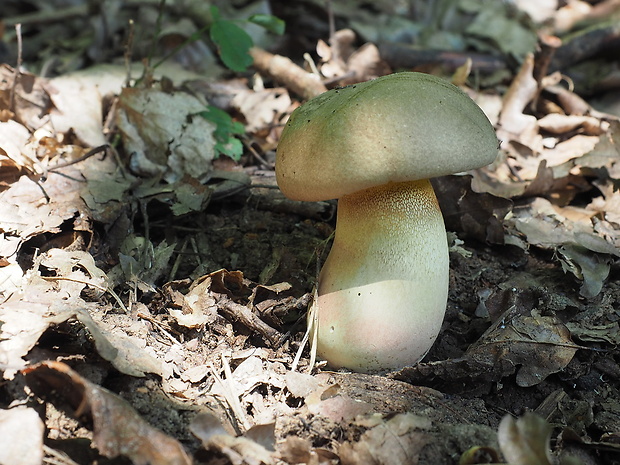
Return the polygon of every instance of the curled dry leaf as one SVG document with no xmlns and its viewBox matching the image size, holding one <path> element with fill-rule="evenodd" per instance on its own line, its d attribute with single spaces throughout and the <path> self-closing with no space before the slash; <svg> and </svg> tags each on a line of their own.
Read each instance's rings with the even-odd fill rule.
<svg viewBox="0 0 620 465">
<path fill-rule="evenodd" d="M 279 120 L 282 116 L 290 107 L 292 102 L 288 93 L 285 88 L 271 88 L 269 89 L 253 90 L 249 89 L 239 91 L 232 100 L 231 105 L 243 114 L 246 120 L 246 130 L 253 133 L 277 125 Z"/>
<path fill-rule="evenodd" d="M 446 224 L 447 230 L 464 232 L 466 236 L 485 242 L 500 244 L 504 242 L 503 220 L 512 208 L 512 201 L 487 193 L 476 193 L 471 188 L 472 180 L 471 176 L 445 176 L 431 180 L 439 202 Z"/>
<path fill-rule="evenodd" d="M 81 419 L 91 420 L 93 427 L 93 443 L 102 455 L 109 457 L 126 456 L 136 464 L 165 465 L 190 465 L 191 461 L 180 443 L 147 423 L 140 416 L 126 401 L 115 394 L 83 378 L 63 363 L 47 361 L 37 364 L 23 370 L 28 386 L 39 396 L 46 397 L 53 393 L 61 399 L 54 397 L 50 401 L 63 405 L 68 405 L 72 410 L 72 414 Z"/>
<path fill-rule="evenodd" d="M 194 418 L 190 426 L 191 431 L 202 443 L 205 449 L 224 454 L 234 465 L 275 465 L 277 461 L 273 442 L 255 440 L 259 435 L 263 439 L 267 437 L 274 438 L 274 424 L 254 426 L 243 436 L 236 437 L 228 434 L 217 417 L 208 413 L 202 413 Z"/>
<path fill-rule="evenodd" d="M 390 67 L 382 60 L 379 50 L 374 43 L 366 43 L 355 50 L 356 33 L 350 29 L 343 29 L 335 32 L 330 39 L 330 45 L 319 39 L 317 46 L 317 52 L 322 61 L 319 67 L 321 74 L 330 80 L 336 81 L 342 86 L 370 80 L 390 73 Z"/>
<path fill-rule="evenodd" d="M 94 259 L 88 252 L 77 250 L 68 250 L 55 248 L 48 251 L 42 255 L 40 264 L 49 270 L 53 270 L 58 278 L 63 280 L 74 281 L 80 289 L 78 291 L 87 286 L 94 291 L 94 296 L 99 297 L 106 291 L 108 285 L 106 274 L 96 266 Z"/>
<path fill-rule="evenodd" d="M 554 134 L 563 134 L 580 129 L 587 135 L 601 135 L 609 129 L 609 123 L 591 116 L 579 115 L 565 115 L 557 113 L 551 113 L 539 119 L 538 124 L 540 128 Z"/>
<path fill-rule="evenodd" d="M 500 115 L 499 123 L 498 138 L 505 140 L 512 139 L 519 134 L 519 140 L 523 143 L 524 133 L 529 134 L 537 134 L 537 122 L 535 116 L 523 114 L 526 106 L 532 101 L 536 94 L 539 86 L 533 76 L 534 64 L 534 58 L 532 54 L 528 54 L 521 67 L 517 75 L 510 86 L 504 97 L 503 108 Z"/>
<path fill-rule="evenodd" d="M 280 456 L 286 463 L 295 464 L 324 465 L 333 465 L 338 458 L 338 456 L 327 449 L 313 447 L 310 440 L 296 436 L 287 436 L 285 440 L 279 444 L 278 449 Z"/>
<path fill-rule="evenodd" d="M 600 190 L 603 195 L 595 198 L 591 202 L 586 208 L 591 211 L 599 215 L 603 216 L 605 220 L 615 224 L 620 228 L 620 192 L 615 187 L 614 182 L 608 180 L 604 182 L 595 182 L 596 187 Z"/>
<path fill-rule="evenodd" d="M 563 268 L 565 272 L 569 272 L 579 279 L 583 281 L 580 291 L 581 295 L 587 298 L 592 298 L 600 293 L 604 283 L 609 276 L 611 261 L 610 257 L 606 255 L 595 253 L 579 244 L 569 244 L 564 245 L 558 249 L 558 255 Z"/>
<path fill-rule="evenodd" d="M 620 324 L 617 322 L 608 323 L 603 325 L 597 325 L 586 321 L 578 323 L 569 322 L 566 326 L 570 331 L 572 336 L 581 341 L 598 343 L 605 342 L 617 347 L 620 346 Z"/>
<path fill-rule="evenodd" d="M 430 420 L 410 413 L 398 414 L 391 418 L 381 422 L 364 433 L 358 442 L 347 442 L 341 445 L 337 452 L 343 465 L 384 465 L 403 464 L 416 465 L 419 460 L 419 454 L 431 438 L 426 432 L 431 426 Z"/>
<path fill-rule="evenodd" d="M 533 413 L 528 413 L 516 421 L 512 416 L 506 415 L 501 421 L 498 432 L 498 439 L 501 450 L 510 465 L 552 465 L 552 459 L 549 445 L 550 441 L 551 427 L 545 420 Z"/>
<path fill-rule="evenodd" d="M 164 292 L 169 295 L 174 303 L 168 310 L 171 315 L 179 325 L 189 328 L 198 328 L 213 323 L 217 316 L 217 307 L 215 299 L 210 295 L 209 290 L 211 286 L 211 281 L 209 276 L 197 279 L 191 286 L 189 292 L 183 294 L 182 289 L 183 283 L 175 282 L 170 282 L 164 285 Z"/>
<path fill-rule="evenodd" d="M 40 173 L 40 169 L 37 165 L 36 160 L 36 156 L 32 150 L 32 146 L 27 144 L 31 135 L 28 129 L 21 124 L 13 120 L 4 122 L 0 122 L 0 160 L 2 168 L 2 180 L 8 183 L 10 180 L 7 175 L 6 171 L 12 164 L 17 172 L 17 177 L 13 180 L 17 180 L 23 172 Z"/>
</svg>

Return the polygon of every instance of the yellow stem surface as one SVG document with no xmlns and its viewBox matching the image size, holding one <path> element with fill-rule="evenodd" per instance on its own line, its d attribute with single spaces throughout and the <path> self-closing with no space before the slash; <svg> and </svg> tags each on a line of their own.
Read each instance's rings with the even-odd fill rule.
<svg viewBox="0 0 620 465">
<path fill-rule="evenodd" d="M 449 271 L 447 242 L 443 220 L 436 197 L 428 180 L 410 182 L 391 183 L 343 197 L 339 200 L 337 225 L 333 246 L 319 277 L 318 322 L 318 353 L 334 368 L 342 367 L 361 372 L 383 372 L 397 369 L 417 363 L 431 347 L 440 329 L 446 307 Z"/>
</svg>

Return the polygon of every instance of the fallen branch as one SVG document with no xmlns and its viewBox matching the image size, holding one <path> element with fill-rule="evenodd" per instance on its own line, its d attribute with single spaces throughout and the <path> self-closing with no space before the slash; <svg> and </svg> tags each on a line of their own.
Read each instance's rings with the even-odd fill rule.
<svg viewBox="0 0 620 465">
<path fill-rule="evenodd" d="M 249 329 L 258 333 L 273 347 L 277 347 L 282 337 L 281 333 L 267 324 L 251 311 L 251 309 L 245 306 L 224 298 L 218 302 L 218 309 L 228 320 L 241 323 Z"/>
<path fill-rule="evenodd" d="M 506 68 L 506 63 L 500 58 L 495 56 L 482 54 L 450 51 L 439 50 L 419 49 L 407 44 L 391 43 L 379 43 L 378 46 L 381 58 L 393 69 L 404 68 L 408 69 L 422 66 L 437 65 L 443 66 L 450 70 L 454 70 L 466 63 L 468 59 L 472 59 L 472 70 L 491 72 Z"/>
</svg>

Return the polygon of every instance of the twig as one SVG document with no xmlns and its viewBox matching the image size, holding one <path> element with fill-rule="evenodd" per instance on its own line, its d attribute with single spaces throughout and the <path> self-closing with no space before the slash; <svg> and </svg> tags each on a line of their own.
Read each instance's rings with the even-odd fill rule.
<svg viewBox="0 0 620 465">
<path fill-rule="evenodd" d="M 222 379 L 212 366 L 209 366 L 212 375 L 216 383 L 220 386 L 222 393 L 232 412 L 232 417 L 235 421 L 233 427 L 238 434 L 242 434 L 249 429 L 250 425 L 243 411 L 241 403 L 232 383 L 232 373 L 228 362 L 224 354 L 221 354 L 222 365 L 226 378 Z"/>
<path fill-rule="evenodd" d="M 275 164 L 269 162 L 260 155 L 252 145 L 251 142 L 246 142 L 244 139 L 243 143 L 244 145 L 248 150 L 261 164 L 267 168 L 273 168 Z"/>
<path fill-rule="evenodd" d="M 135 24 L 133 19 L 129 19 L 129 29 L 127 39 L 125 44 L 124 57 L 124 61 L 126 70 L 126 74 L 125 87 L 129 87 L 131 82 L 131 62 L 133 50 L 133 46 L 135 29 Z"/>
<path fill-rule="evenodd" d="M 273 347 L 277 347 L 282 337 L 281 333 L 267 324 L 251 311 L 248 307 L 231 301 L 226 299 L 221 299 L 218 303 L 218 307 L 227 318 L 234 321 L 238 321 L 248 328 L 257 332 Z"/>
<path fill-rule="evenodd" d="M 54 172 L 59 169 L 67 167 L 81 162 L 101 152 L 104 152 L 104 156 L 105 158 L 105 153 L 109 146 L 108 144 L 105 144 L 94 148 L 90 150 L 85 154 L 78 158 L 74 160 L 69 161 L 60 163 L 52 167 L 47 169 L 48 172 Z"/>
<path fill-rule="evenodd" d="M 472 70 L 491 72 L 507 68 L 505 62 L 500 58 L 490 55 L 439 50 L 417 49 L 407 44 L 389 43 L 379 43 L 378 46 L 381 58 L 392 68 L 412 68 L 431 65 L 442 65 L 452 72 L 465 63 L 469 57 L 472 61 Z"/>
<path fill-rule="evenodd" d="M 175 331 L 168 325 L 152 317 L 152 316 L 142 312 L 139 312 L 135 315 L 138 317 L 148 321 L 159 329 L 159 331 L 171 341 L 172 345 L 176 346 L 180 346 L 182 344 L 170 333 Z"/>
<path fill-rule="evenodd" d="M 313 298 L 308 313 L 308 322 L 307 329 L 301 342 L 291 366 L 291 371 L 296 371 L 304 349 L 310 339 L 310 358 L 307 372 L 311 373 L 314 367 L 316 361 L 317 347 L 318 321 L 318 294 L 316 286 L 313 291 Z"/>
<path fill-rule="evenodd" d="M 535 54 L 534 63 L 533 76 L 537 83 L 537 91 L 530 105 L 531 109 L 536 110 L 539 98 L 543 88 L 542 81 L 547 76 L 550 64 L 556 51 L 562 44 L 561 39 L 555 36 L 542 33 L 539 36 L 539 51 Z"/>
<path fill-rule="evenodd" d="M 52 281 L 61 280 L 79 283 L 91 286 L 103 292 L 109 293 L 119 305 L 126 314 L 128 311 L 126 307 L 120 298 L 113 289 L 108 286 L 101 286 L 94 283 L 90 281 L 83 280 L 62 276 L 54 276 L 50 277 L 46 276 L 41 276 L 45 280 Z"/>
<path fill-rule="evenodd" d="M 65 22 L 69 20 L 82 17 L 86 17 L 88 13 L 88 5 L 84 3 L 79 5 L 65 8 L 55 9 L 46 9 L 18 16 L 5 18 L 3 20 L 7 25 L 26 24 L 26 25 L 33 24 L 41 25 L 59 22 Z"/>
<path fill-rule="evenodd" d="M 566 69 L 571 65 L 585 60 L 589 58 L 606 52 L 613 56 L 617 56 L 618 47 L 620 46 L 620 24 L 616 21 L 609 23 L 605 23 L 599 27 L 594 28 L 590 28 L 573 36 L 572 39 L 563 44 L 555 53 L 551 62 L 550 67 L 552 71 Z"/>
<path fill-rule="evenodd" d="M 281 83 L 293 92 L 301 96 L 305 99 L 309 99 L 326 91 L 327 89 L 318 76 L 307 72 L 288 58 L 279 55 L 275 55 L 256 47 L 252 47 L 249 52 L 254 61 L 254 67 L 260 72 L 266 74 L 275 80 Z"/>
<path fill-rule="evenodd" d="M 16 89 L 21 77 L 22 53 L 22 42 L 21 25 L 19 22 L 15 27 L 17 39 L 18 50 L 15 74 L 15 78 L 14 78 L 10 93 L 10 110 L 15 113 L 15 105 Z"/>
</svg>

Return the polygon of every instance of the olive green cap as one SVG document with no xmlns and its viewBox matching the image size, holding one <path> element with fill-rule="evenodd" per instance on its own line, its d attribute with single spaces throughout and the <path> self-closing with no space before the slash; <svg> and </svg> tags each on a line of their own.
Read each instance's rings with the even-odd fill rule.
<svg viewBox="0 0 620 465">
<path fill-rule="evenodd" d="M 331 199 L 390 182 L 412 181 L 461 172 L 484 166 L 494 161 L 498 152 L 495 131 L 484 113 L 467 94 L 445 80 L 428 74 L 407 72 L 388 75 L 367 82 L 328 91 L 308 101 L 293 112 L 284 129 L 277 149 L 276 172 L 279 187 L 287 197 L 297 200 L 314 201 Z"/>
</svg>

